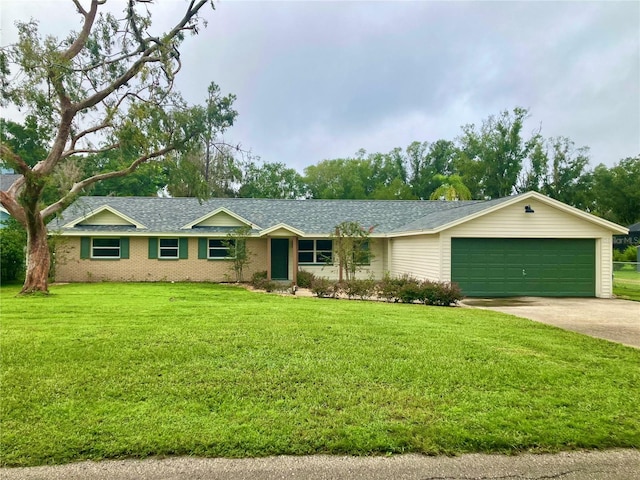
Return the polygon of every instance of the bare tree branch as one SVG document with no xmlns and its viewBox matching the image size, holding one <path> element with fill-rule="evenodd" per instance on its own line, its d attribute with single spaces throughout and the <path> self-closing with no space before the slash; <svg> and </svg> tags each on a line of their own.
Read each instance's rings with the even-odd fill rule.
<svg viewBox="0 0 640 480">
<path fill-rule="evenodd" d="M 94 133 L 109 127 L 112 126 L 108 118 L 102 124 L 96 125 L 81 132 L 76 135 L 71 135 L 71 143 L 70 148 L 71 150 L 75 149 L 78 141 L 89 134 Z M 68 150 L 61 155 L 61 159 L 62 158 L 68 157 Z"/>
<path fill-rule="evenodd" d="M 68 150 L 64 152 L 61 158 L 67 158 L 73 155 L 83 153 L 87 153 L 94 154 L 107 152 L 115 149 L 120 147 L 120 143 L 117 143 L 112 145 L 98 149 L 92 149 L 88 148 L 84 149 L 78 149 Z"/>
<path fill-rule="evenodd" d="M 76 7 L 79 13 L 80 13 L 85 16 L 87 16 L 87 12 L 79 2 L 78 0 L 72 0 Z"/>
<path fill-rule="evenodd" d="M 145 64 L 160 61 L 161 57 L 152 56 L 160 49 L 160 45 L 156 44 L 148 49 L 141 58 L 137 61 L 122 75 L 105 88 L 97 92 L 79 103 L 72 104 L 65 91 L 60 79 L 52 73 L 49 75 L 59 100 L 61 111 L 61 117 L 57 134 L 50 152 L 46 159 L 34 167 L 34 171 L 44 174 L 50 173 L 61 157 L 71 130 L 71 124 L 76 113 L 85 109 L 93 107 L 137 75 Z M 197 12 L 206 2 L 206 0 L 200 0 L 195 7 L 190 8 L 184 16 L 165 38 L 172 39 L 179 33 Z M 79 48 L 87 42 L 85 37 L 80 44 L 77 39 L 74 45 L 78 44 Z M 98 0 L 92 0 L 92 11 L 97 8 Z M 89 31 L 92 25 L 85 21 L 85 27 L 89 24 Z M 92 22 L 95 17 L 95 12 L 93 12 Z"/>
<path fill-rule="evenodd" d="M 98 5 L 105 2 L 101 2 L 98 0 L 92 0 L 90 9 L 88 13 L 80 6 L 77 0 L 73 0 L 80 13 L 85 17 L 85 19 L 82 30 L 78 36 L 72 44 L 66 51 L 62 53 L 62 58 L 69 60 L 75 57 L 82 49 L 86 43 L 94 23 L 97 11 Z"/>
<path fill-rule="evenodd" d="M 70 104 L 69 99 L 65 97 L 60 99 L 63 106 L 61 113 L 61 117 L 56 136 L 53 142 L 51 150 L 45 160 L 39 162 L 32 170 L 44 175 L 49 174 L 53 169 L 61 157 L 70 134 L 72 121 L 73 121 L 74 115 L 73 111 L 69 108 Z"/>
<path fill-rule="evenodd" d="M 87 73 L 98 68 L 103 68 L 110 65 L 119 63 L 130 58 L 135 57 L 145 50 L 144 48 L 138 47 L 138 49 L 126 54 L 122 55 L 90 65 L 80 68 L 73 68 L 72 71 L 75 72 L 83 72 Z"/>
<path fill-rule="evenodd" d="M 73 107 L 75 111 L 80 111 L 94 106 L 137 75 L 145 64 L 162 60 L 162 58 L 151 56 L 161 49 L 163 43 L 158 39 L 150 38 L 146 40 L 142 39 L 138 31 L 136 38 L 145 45 L 148 41 L 152 41 L 156 44 L 144 50 L 144 55 L 137 61 L 122 75 L 105 88 L 81 102 L 77 103 Z M 194 6 L 194 0 L 192 0 L 187 11 L 183 17 L 178 23 L 164 38 L 165 42 L 176 37 L 179 32 L 185 30 L 193 29 L 193 27 L 187 25 L 203 5 L 207 3 L 207 0 L 200 0 Z M 137 26 L 132 21 L 132 27 L 137 33 Z M 134 0 L 130 0 L 130 9 L 133 2 Z"/>
<path fill-rule="evenodd" d="M 21 156 L 14 153 L 12 149 L 8 147 L 5 143 L 0 143 L 0 158 L 1 158 L 8 162 L 18 170 L 18 172 L 25 175 L 32 170 L 27 163 L 23 160 Z"/>
<path fill-rule="evenodd" d="M 26 218 L 24 210 L 21 206 L 17 201 L 15 196 L 9 191 L 0 191 L 0 202 L 7 210 L 10 214 L 14 218 L 24 225 L 26 222 Z M 21 181 L 20 185 L 24 184 L 24 177 L 22 177 L 15 181 L 11 188 L 12 189 L 17 184 Z"/>
<path fill-rule="evenodd" d="M 40 213 L 43 218 L 45 218 L 56 213 L 71 203 L 77 195 L 81 193 L 84 188 L 97 182 L 112 178 L 125 176 L 133 172 L 142 164 L 153 158 L 157 158 L 174 150 L 176 146 L 172 145 L 155 151 L 140 157 L 133 162 L 126 168 L 121 170 L 94 175 L 74 184 L 72 188 L 61 199 L 45 208 Z"/>
</svg>

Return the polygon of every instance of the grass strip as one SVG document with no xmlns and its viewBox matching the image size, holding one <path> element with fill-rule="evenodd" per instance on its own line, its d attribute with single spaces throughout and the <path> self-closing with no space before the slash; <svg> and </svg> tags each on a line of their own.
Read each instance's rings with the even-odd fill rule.
<svg viewBox="0 0 640 480">
<path fill-rule="evenodd" d="M 614 272 L 613 291 L 615 296 L 619 298 L 636 301 L 640 301 L 640 271 L 634 270 L 623 270 Z"/>
</svg>

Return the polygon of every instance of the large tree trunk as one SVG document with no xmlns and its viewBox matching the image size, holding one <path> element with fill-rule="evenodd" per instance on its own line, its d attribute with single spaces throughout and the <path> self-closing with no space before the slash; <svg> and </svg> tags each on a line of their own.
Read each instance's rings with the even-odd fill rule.
<svg viewBox="0 0 640 480">
<path fill-rule="evenodd" d="M 25 207 L 26 216 L 27 246 L 26 276 L 21 294 L 42 293 L 48 293 L 48 278 L 50 267 L 50 253 L 47 240 L 47 230 L 42 217 L 36 206 L 29 206 Z"/>
</svg>

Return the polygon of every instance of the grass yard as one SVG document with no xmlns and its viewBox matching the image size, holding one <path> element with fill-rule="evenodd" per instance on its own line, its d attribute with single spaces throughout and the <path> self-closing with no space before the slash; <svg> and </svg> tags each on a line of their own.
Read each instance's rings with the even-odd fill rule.
<svg viewBox="0 0 640 480">
<path fill-rule="evenodd" d="M 499 313 L 480 310 L 290 297 L 253 293 L 240 288 L 202 284 L 103 284 L 54 286 L 50 297 L 15 298 L 20 287 L 1 288 L 0 361 L 0 463 L 5 466 L 28 466 L 91 459 L 177 455 L 240 457 L 285 454 L 366 454 L 548 451 L 640 446 L 640 351 Z"/>
<path fill-rule="evenodd" d="M 614 293 L 618 298 L 622 298 L 630 300 L 640 301 L 640 272 L 632 270 L 622 270 L 614 272 L 614 279 L 613 281 Z"/>
</svg>

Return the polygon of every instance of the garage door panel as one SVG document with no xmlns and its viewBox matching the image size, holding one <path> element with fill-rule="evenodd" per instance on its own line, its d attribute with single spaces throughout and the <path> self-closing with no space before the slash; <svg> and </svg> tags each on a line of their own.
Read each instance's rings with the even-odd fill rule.
<svg viewBox="0 0 640 480">
<path fill-rule="evenodd" d="M 499 239 L 477 238 L 453 238 L 452 243 L 452 280 L 460 285 L 464 294 L 468 296 L 595 296 L 595 239 Z"/>
</svg>

